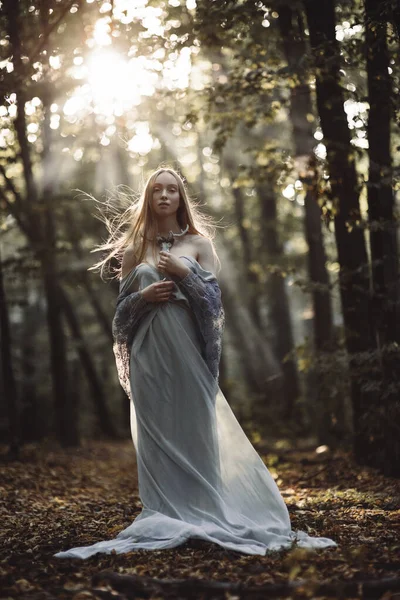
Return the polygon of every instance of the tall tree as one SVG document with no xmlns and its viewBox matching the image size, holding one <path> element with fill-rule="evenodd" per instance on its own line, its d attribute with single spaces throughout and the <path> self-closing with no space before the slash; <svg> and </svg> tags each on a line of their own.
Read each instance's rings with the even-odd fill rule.
<svg viewBox="0 0 400 600">
<path fill-rule="evenodd" d="M 69 408 L 69 399 L 70 387 L 67 383 L 67 365 L 65 333 L 62 320 L 64 315 L 71 330 L 85 372 L 93 393 L 93 398 L 102 431 L 107 435 L 115 436 L 115 431 L 106 401 L 91 355 L 86 345 L 75 310 L 61 285 L 56 262 L 57 238 L 54 207 L 52 201 L 54 195 L 49 171 L 50 165 L 51 144 L 49 122 L 49 111 L 54 92 L 53 85 L 49 80 L 40 88 L 43 102 L 43 129 L 42 133 L 44 178 L 41 195 L 33 175 L 32 159 L 27 137 L 27 126 L 25 118 L 26 84 L 27 69 L 22 60 L 22 43 L 20 34 L 23 30 L 19 24 L 21 3 L 8 0 L 5 4 L 5 13 L 13 59 L 14 73 L 13 85 L 17 100 L 17 112 L 14 124 L 19 144 L 25 184 L 25 194 L 20 194 L 2 164 L 0 169 L 7 190 L 13 198 L 11 202 L 3 191 L 1 197 L 30 243 L 34 253 L 40 263 L 46 297 L 52 373 L 54 402 L 58 436 L 61 443 L 65 445 L 76 444 L 78 440 L 77 423 Z M 44 0 L 41 6 L 41 26 L 43 30 L 39 53 L 45 50 L 48 60 L 47 43 L 51 25 L 44 28 L 51 11 L 49 1 Z M 65 6 L 60 13 L 65 15 Z M 56 17 L 54 23 L 60 22 Z"/>
<path fill-rule="evenodd" d="M 274 349 L 276 357 L 281 365 L 283 376 L 283 393 L 285 405 L 284 412 L 287 417 L 292 416 L 295 403 L 300 394 L 300 389 L 296 361 L 292 354 L 294 347 L 294 338 L 288 297 L 284 278 L 279 270 L 269 273 L 267 285 L 267 295 L 269 306 L 269 320 L 274 332 Z M 275 266 L 281 267 L 284 254 L 283 247 L 278 230 L 278 215 L 276 194 L 271 182 L 267 180 L 257 186 L 257 193 L 260 205 L 260 211 L 262 226 L 262 255 L 266 262 Z"/>
<path fill-rule="evenodd" d="M 394 200 L 391 149 L 391 106 L 392 88 L 389 58 L 386 35 L 387 19 L 382 10 L 382 3 L 377 0 L 365 0 L 366 61 L 367 65 L 369 110 L 368 122 L 369 162 L 368 195 L 368 206 L 372 268 L 372 279 L 374 294 L 374 304 L 375 326 L 381 347 L 391 341 L 399 341 L 400 325 L 398 320 L 399 308 L 399 287 L 397 229 L 394 217 Z"/>
<path fill-rule="evenodd" d="M 254 245 L 252 243 L 251 229 L 246 227 L 246 209 L 245 200 L 242 188 L 238 187 L 233 187 L 232 192 L 234 203 L 234 214 L 241 244 L 241 256 L 243 260 L 242 266 L 247 285 L 248 302 L 249 310 L 253 320 L 260 329 L 262 326 L 259 303 L 260 287 L 257 275 L 251 268 L 251 264 L 253 260 Z M 231 181 L 235 181 L 235 165 L 232 157 L 226 152 L 223 162 Z"/>
<path fill-rule="evenodd" d="M 279 10 L 279 23 L 283 49 L 291 75 L 295 83 L 290 88 L 290 99 L 289 112 L 293 135 L 294 154 L 302 163 L 299 167 L 299 176 L 305 189 L 304 212 L 305 237 L 308 245 L 308 272 L 310 281 L 314 284 L 312 294 L 313 312 L 314 348 L 317 359 L 317 365 L 325 363 L 321 359 L 325 354 L 333 351 L 335 346 L 329 275 L 326 267 L 327 259 L 323 239 L 321 209 L 318 202 L 319 198 L 317 165 L 314 153 L 315 140 L 314 135 L 314 123 L 309 117 L 315 113 L 308 79 L 309 75 L 304 60 L 307 50 L 304 29 L 304 19 L 301 10 L 293 10 L 292 6 L 282 5 Z M 316 390 L 317 415 L 316 430 L 320 443 L 336 444 L 345 431 L 342 418 L 344 397 L 334 401 L 330 389 L 330 376 L 324 372 L 315 372 L 312 379 Z"/>
<path fill-rule="evenodd" d="M 8 307 L 4 283 L 2 261 L 0 251 L 0 356 L 1 360 L 0 371 L 2 382 L 0 390 L 4 396 L 9 426 L 9 453 L 11 457 L 17 457 L 19 453 L 21 440 L 20 437 L 20 427 L 17 388 L 14 373 L 11 348 L 12 348 L 11 330 L 8 311 Z"/>
<path fill-rule="evenodd" d="M 24 87 L 24 78 L 25 70 L 22 59 L 22 50 L 20 18 L 20 3 L 12 0 L 6 0 L 4 4 L 10 42 L 12 50 L 17 111 L 15 122 L 15 128 L 19 145 L 24 175 L 26 191 L 26 199 L 25 206 L 29 206 L 28 211 L 35 224 L 36 233 L 40 239 L 38 250 L 43 276 L 43 280 L 46 297 L 48 330 L 50 341 L 50 358 L 57 434 L 62 443 L 68 445 L 71 440 L 70 432 L 66 429 L 68 421 L 67 415 L 68 407 L 68 396 L 66 383 L 68 378 L 65 334 L 63 329 L 62 316 L 58 294 L 56 265 L 54 225 L 48 195 L 48 186 L 44 187 L 42 199 L 40 199 L 34 176 L 27 134 L 25 115 L 25 109 L 26 97 Z M 47 126 L 45 123 L 44 132 L 44 153 L 46 159 L 50 151 Z M 39 211 L 39 204 L 45 207 L 44 211 Z M 49 13 L 47 8 L 46 24 Z"/>
<path fill-rule="evenodd" d="M 365 417 L 376 398 L 376 393 L 366 391 L 365 384 L 366 373 L 360 376 L 360 356 L 376 348 L 371 318 L 370 283 L 368 260 L 364 233 L 358 225 L 361 220 L 359 197 L 359 188 L 354 161 L 354 151 L 351 145 L 346 115 L 344 111 L 344 99 L 340 81 L 340 52 L 335 33 L 335 8 L 333 0 L 304 0 L 305 7 L 315 68 L 317 105 L 326 147 L 332 197 L 334 204 L 334 213 L 335 235 L 340 267 L 339 280 L 345 331 L 345 341 L 350 360 L 351 388 L 354 424 L 354 447 L 356 456 L 359 461 L 370 460 L 376 446 L 370 439 L 368 421 Z"/>
<path fill-rule="evenodd" d="M 400 412 L 400 403 L 398 399 L 400 390 L 400 321 L 399 258 L 397 238 L 397 224 L 394 212 L 395 206 L 391 152 L 392 86 L 387 38 L 387 25 L 390 15 L 379 0 L 365 0 L 366 62 L 367 66 L 369 109 L 368 123 L 369 161 L 368 194 L 368 210 L 370 233 L 374 315 L 374 323 L 383 365 L 383 377 L 379 410 L 375 410 L 372 417 L 378 426 L 370 435 L 379 439 L 375 456 L 375 464 L 391 474 L 400 474 L 400 436 L 396 425 Z"/>
<path fill-rule="evenodd" d="M 290 87 L 290 104 L 289 111 L 293 132 L 294 155 L 306 160 L 300 172 L 306 185 L 305 204 L 305 229 L 306 237 L 309 247 L 309 270 L 310 280 L 314 283 L 322 285 L 313 292 L 315 343 L 316 351 L 321 351 L 332 346 L 333 330 L 332 308 L 329 290 L 329 278 L 326 266 L 326 254 L 323 242 L 321 212 L 318 202 L 318 186 L 314 151 L 315 141 L 312 122 L 309 118 L 314 112 L 307 72 L 301 64 L 307 50 L 305 42 L 303 25 L 301 13 L 287 5 L 281 7 L 279 13 L 279 21 L 283 47 L 290 71 L 295 76 L 299 83 Z"/>
</svg>

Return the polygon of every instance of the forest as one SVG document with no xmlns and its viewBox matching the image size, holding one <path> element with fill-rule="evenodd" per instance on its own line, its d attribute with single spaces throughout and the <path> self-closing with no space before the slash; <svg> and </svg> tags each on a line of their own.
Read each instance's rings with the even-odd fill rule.
<svg viewBox="0 0 400 600">
<path fill-rule="evenodd" d="M 400 3 L 393 0 L 2 0 L 0 10 L 0 432 L 1 598 L 72 599 L 188 598 L 343 597 L 399 598 L 400 591 L 400 317 L 399 253 L 400 163 Z M 104 215 L 111 221 L 138 195 L 150 171 L 168 165 L 182 174 L 192 200 L 217 223 L 214 242 L 222 265 L 218 277 L 226 319 L 218 383 L 235 415 L 277 483 L 287 505 L 294 528 L 336 539 L 337 547 L 315 552 L 297 548 L 261 556 L 246 556 L 195 540 L 175 549 L 96 557 L 85 561 L 57 561 L 52 555 L 62 548 L 107 539 L 129 524 L 140 510 L 135 454 L 130 434 L 129 401 L 118 380 L 113 349 L 112 323 L 119 286 L 112 260 L 106 278 L 90 268 L 101 258 L 95 249 L 108 238 Z"/>
</svg>

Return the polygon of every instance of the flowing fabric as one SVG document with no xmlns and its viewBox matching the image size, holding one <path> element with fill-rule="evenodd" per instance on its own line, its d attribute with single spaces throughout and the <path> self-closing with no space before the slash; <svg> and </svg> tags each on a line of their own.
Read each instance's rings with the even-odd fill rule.
<svg viewBox="0 0 400 600">
<path fill-rule="evenodd" d="M 323 548 L 337 545 L 332 539 L 311 537 L 302 531 L 292 532 L 288 510 L 273 478 L 240 426 L 218 384 L 218 373 L 224 317 L 220 291 L 216 277 L 191 257 L 182 256 L 191 271 L 184 279 L 168 276 L 175 284 L 170 300 L 162 303 L 147 302 L 140 291 L 164 276 L 152 265 L 143 262 L 122 280 L 113 325 L 115 344 L 114 349 L 120 382 L 130 398 L 132 439 L 136 450 L 140 499 L 144 507 L 136 519 L 114 539 L 57 553 L 56 557 L 86 558 L 96 553 L 123 553 L 139 549 L 159 549 L 179 546 L 190 538 L 199 538 L 245 554 L 264 555 L 269 551 L 288 548 L 294 543 L 304 548 Z"/>
</svg>

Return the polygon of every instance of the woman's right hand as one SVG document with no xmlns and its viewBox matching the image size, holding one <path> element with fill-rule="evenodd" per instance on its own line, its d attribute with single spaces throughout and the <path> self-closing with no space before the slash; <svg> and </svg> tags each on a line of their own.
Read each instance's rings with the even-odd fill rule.
<svg viewBox="0 0 400 600">
<path fill-rule="evenodd" d="M 144 288 L 141 292 L 145 300 L 151 302 L 165 302 L 169 300 L 174 287 L 174 282 L 170 280 L 164 280 L 162 281 L 156 282 Z"/>
</svg>

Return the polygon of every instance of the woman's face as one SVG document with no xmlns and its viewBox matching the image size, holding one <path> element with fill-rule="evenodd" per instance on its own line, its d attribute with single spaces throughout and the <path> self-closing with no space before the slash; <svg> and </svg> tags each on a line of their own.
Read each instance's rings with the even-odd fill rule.
<svg viewBox="0 0 400 600">
<path fill-rule="evenodd" d="M 153 184 L 152 195 L 152 206 L 155 214 L 161 217 L 173 215 L 178 209 L 180 201 L 180 196 L 178 183 L 173 175 L 167 172 L 160 173 Z"/>
</svg>

